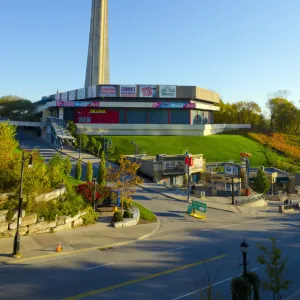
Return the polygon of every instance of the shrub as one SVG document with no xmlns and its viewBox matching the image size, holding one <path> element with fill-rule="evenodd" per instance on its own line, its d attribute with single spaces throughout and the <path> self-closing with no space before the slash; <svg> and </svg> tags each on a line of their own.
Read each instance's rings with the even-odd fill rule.
<svg viewBox="0 0 300 300">
<path fill-rule="evenodd" d="M 119 222 L 123 220 L 122 213 L 120 211 L 116 211 L 118 212 L 115 212 L 112 219 L 112 223 L 114 223 Z"/>
<path fill-rule="evenodd" d="M 88 182 L 92 182 L 93 178 L 93 167 L 91 161 L 89 161 L 87 162 L 86 175 L 86 181 Z"/>
<path fill-rule="evenodd" d="M 37 217 L 40 218 L 44 218 L 45 221 L 52 221 L 56 220 L 57 216 L 61 215 L 59 214 L 59 210 L 58 205 L 55 201 L 50 201 L 46 203 L 44 202 L 42 202 L 36 203 L 36 208 L 35 212 L 37 213 Z"/>
<path fill-rule="evenodd" d="M 80 195 L 67 195 L 67 199 L 64 201 L 59 201 L 58 206 L 60 216 L 61 215 L 65 215 L 73 217 L 74 216 L 81 210 L 87 207 L 86 203 L 85 202 Z"/>
<path fill-rule="evenodd" d="M 94 212 L 92 208 L 93 207 L 89 207 L 87 210 L 87 212 L 83 217 L 82 216 L 84 225 L 93 224 L 97 221 L 99 216 L 98 217 L 98 213 Z"/>
<path fill-rule="evenodd" d="M 126 210 L 125 210 L 123 214 L 123 218 L 132 218 L 133 216 L 133 215 L 130 211 Z"/>
<path fill-rule="evenodd" d="M 251 294 L 251 287 L 249 283 L 245 278 L 241 277 L 236 277 L 232 279 L 231 284 L 232 300 L 242 300 L 249 299 L 249 298 Z"/>
<path fill-rule="evenodd" d="M 94 185 L 92 182 L 88 182 L 88 183 L 78 185 L 76 192 L 81 195 L 82 195 L 83 199 L 91 204 L 94 203 Z M 103 187 L 98 184 L 96 184 L 96 202 L 100 203 L 102 202 L 109 197 L 111 189 L 108 187 Z"/>
<path fill-rule="evenodd" d="M 104 149 L 101 154 L 101 159 L 99 164 L 98 175 L 98 183 L 103 186 L 107 185 L 106 184 L 107 171 L 106 166 L 106 162 Z"/>
<path fill-rule="evenodd" d="M 81 160 L 79 160 L 76 162 L 75 173 L 75 177 L 77 180 L 81 180 L 82 172 Z"/>
<path fill-rule="evenodd" d="M 68 155 L 64 160 L 64 171 L 65 175 L 69 176 L 72 170 L 72 164 L 70 160 L 70 158 Z"/>
<path fill-rule="evenodd" d="M 52 187 L 58 187 L 64 182 L 65 176 L 65 161 L 57 152 L 50 160 L 47 166 L 47 173 L 49 177 L 51 184 Z"/>
<path fill-rule="evenodd" d="M 131 206 L 131 199 L 124 200 L 123 198 L 123 207 L 125 210 L 129 210 Z"/>
</svg>

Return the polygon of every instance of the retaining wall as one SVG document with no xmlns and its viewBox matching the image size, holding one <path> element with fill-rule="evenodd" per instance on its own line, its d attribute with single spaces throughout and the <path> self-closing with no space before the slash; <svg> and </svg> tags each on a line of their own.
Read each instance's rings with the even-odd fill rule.
<svg viewBox="0 0 300 300">
<path fill-rule="evenodd" d="M 28 214 L 23 210 L 21 215 L 19 231 L 20 235 L 26 235 L 45 233 L 52 232 L 56 232 L 65 229 L 74 228 L 83 225 L 83 220 L 82 216 L 86 215 L 86 211 L 79 212 L 78 214 L 73 217 L 67 216 L 61 216 L 56 218 L 56 220 L 50 222 L 46 221 L 42 218 L 38 218 L 36 214 Z M 8 210 L 0 210 L 0 236 L 14 236 L 16 232 L 17 224 L 17 210 L 9 221 L 7 219 Z"/>
</svg>

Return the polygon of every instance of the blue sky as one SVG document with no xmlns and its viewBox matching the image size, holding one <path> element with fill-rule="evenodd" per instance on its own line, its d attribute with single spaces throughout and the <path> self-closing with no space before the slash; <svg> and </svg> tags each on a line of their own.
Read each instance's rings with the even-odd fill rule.
<svg viewBox="0 0 300 300">
<path fill-rule="evenodd" d="M 256 0 L 250 1 L 240 0 L 109 0 L 109 25 L 111 82 L 116 84 L 153 83 L 162 84 L 195 85 L 218 92 L 225 102 L 248 101 L 255 101 L 263 106 L 269 93 L 283 88 L 291 92 L 289 99 L 298 104 L 300 97 L 300 41 L 299 37 L 300 21 L 299 15 L 300 7 L 300 0 Z M 64 91 L 83 87 L 84 82 L 89 30 L 91 0 L 0 0 L 0 96 L 11 94 L 18 95 L 34 101 L 57 90 Z"/>
</svg>

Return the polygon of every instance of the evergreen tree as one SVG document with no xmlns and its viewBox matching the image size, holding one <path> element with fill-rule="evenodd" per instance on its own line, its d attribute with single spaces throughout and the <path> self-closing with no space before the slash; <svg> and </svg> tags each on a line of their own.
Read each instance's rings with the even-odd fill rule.
<svg viewBox="0 0 300 300">
<path fill-rule="evenodd" d="M 76 164 L 75 171 L 75 177 L 77 180 L 81 180 L 82 172 L 81 160 L 78 160 Z"/>
<path fill-rule="evenodd" d="M 257 175 L 254 180 L 255 185 L 256 189 L 259 193 L 261 193 L 265 194 L 270 188 L 270 183 L 263 169 L 262 168 L 258 170 Z"/>
<path fill-rule="evenodd" d="M 92 182 L 93 176 L 93 169 L 91 161 L 89 161 L 87 162 L 86 175 L 86 181 L 88 182 Z"/>
<path fill-rule="evenodd" d="M 106 163 L 105 154 L 103 150 L 101 154 L 101 159 L 99 164 L 98 175 L 98 181 L 99 185 L 104 186 L 106 185 L 106 180 L 107 174 Z"/>
</svg>

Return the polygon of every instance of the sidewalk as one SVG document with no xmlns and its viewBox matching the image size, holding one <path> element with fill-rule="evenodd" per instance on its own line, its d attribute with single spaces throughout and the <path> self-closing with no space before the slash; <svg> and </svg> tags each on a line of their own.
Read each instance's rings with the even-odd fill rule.
<svg viewBox="0 0 300 300">
<path fill-rule="evenodd" d="M 235 213 L 240 213 L 242 212 L 240 208 L 240 207 L 235 206 L 231 205 L 230 201 L 228 198 L 220 197 L 206 197 L 202 199 L 194 196 L 190 194 L 190 200 L 200 201 L 206 203 L 207 207 L 213 209 L 225 211 Z M 181 190 L 175 189 L 171 189 L 163 185 L 159 185 L 155 183 L 145 183 L 141 185 L 140 186 L 144 188 L 163 195 L 170 198 L 187 202 L 187 192 Z"/>
<path fill-rule="evenodd" d="M 13 248 L 13 238 L 0 238 L 0 264 L 9 264 L 20 263 L 33 260 L 42 259 L 46 259 L 52 257 L 57 257 L 65 255 L 69 255 L 98 249 L 102 249 L 124 245 L 126 245 L 145 238 L 149 236 L 159 228 L 159 222 L 118 229 L 109 226 L 109 224 L 100 222 L 93 225 L 80 227 L 75 229 L 64 230 L 60 232 L 43 234 L 39 235 L 25 236 L 21 236 L 21 249 L 22 257 L 18 259 L 11 257 L 11 255 Z M 55 250 L 60 241 L 61 242 L 63 251 L 56 254 Z"/>
</svg>

